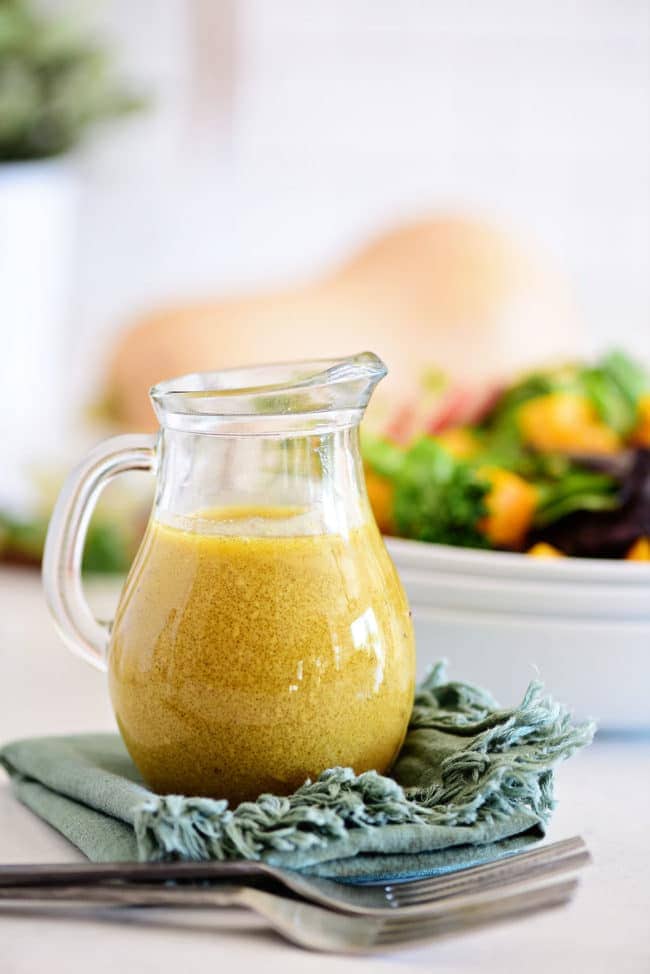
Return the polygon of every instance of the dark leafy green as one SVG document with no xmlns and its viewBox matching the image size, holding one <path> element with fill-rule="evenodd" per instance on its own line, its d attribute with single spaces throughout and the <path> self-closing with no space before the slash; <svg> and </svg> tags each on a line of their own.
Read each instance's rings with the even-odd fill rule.
<svg viewBox="0 0 650 974">
<path fill-rule="evenodd" d="M 435 438 L 423 437 L 406 450 L 384 440 L 363 440 L 364 458 L 377 473 L 391 481 L 394 489 L 394 519 L 398 532 L 406 537 L 464 546 L 481 547 L 489 546 L 478 527 L 486 509 L 486 497 L 491 487 L 481 475 L 482 468 L 495 467 L 512 471 L 533 484 L 539 497 L 533 525 L 526 544 L 545 539 L 568 554 L 619 558 L 638 537 L 650 535 L 650 450 L 630 450 L 594 456 L 539 452 L 524 444 L 519 429 L 519 408 L 527 401 L 560 390 L 585 396 L 594 406 L 603 422 L 621 436 L 623 443 L 637 425 L 639 398 L 650 391 L 650 375 L 643 367 L 618 350 L 603 356 L 593 367 L 570 364 L 530 375 L 506 389 L 473 432 L 479 447 L 470 460 L 455 460 Z"/>
<path fill-rule="evenodd" d="M 551 544 L 566 554 L 575 557 L 610 558 L 623 558 L 635 542 L 641 537 L 650 537 L 650 450 L 643 449 L 635 451 L 619 485 L 616 506 L 609 510 L 580 509 L 559 518 L 552 523 L 542 524 L 532 533 L 531 542 L 544 541 Z"/>
<path fill-rule="evenodd" d="M 424 437 L 405 451 L 383 440 L 364 441 L 364 454 L 366 461 L 378 474 L 391 480 L 394 488 L 393 517 L 399 534 L 413 539 L 466 547 L 487 547 L 487 541 L 478 528 L 478 522 L 488 512 L 484 501 L 490 485 L 480 478 L 471 465 L 457 460 L 432 438 Z"/>
<path fill-rule="evenodd" d="M 626 436 L 634 429 L 637 421 L 638 401 L 641 396 L 650 389 L 650 378 L 644 368 L 620 351 L 614 351 L 603 358 L 596 366 L 583 369 L 579 374 L 579 381 L 584 392 L 595 406 L 602 420 L 619 434 Z"/>
<path fill-rule="evenodd" d="M 540 527 L 547 525 L 577 510 L 611 510 L 617 507 L 619 486 L 610 476 L 573 468 L 554 481 L 543 482 L 536 484 L 539 501 L 534 520 L 535 526 Z"/>
<path fill-rule="evenodd" d="M 424 438 L 407 451 L 395 484 L 394 507 L 393 515 L 398 530 L 408 537 L 420 540 L 466 547 L 487 547 L 487 541 L 478 528 L 478 522 L 487 512 L 485 498 L 489 490 L 489 484 L 480 478 L 468 464 L 455 460 L 448 452 L 433 440 Z"/>
</svg>

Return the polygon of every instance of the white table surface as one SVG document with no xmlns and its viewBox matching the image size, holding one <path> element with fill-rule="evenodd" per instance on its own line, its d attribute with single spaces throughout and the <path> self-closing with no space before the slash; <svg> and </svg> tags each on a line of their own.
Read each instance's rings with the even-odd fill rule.
<svg viewBox="0 0 650 974">
<path fill-rule="evenodd" d="M 0 917 L 0 972 L 7 974 L 139 972 L 191 974 L 208 970 L 250 972 L 383 971 L 489 972 L 638 974 L 650 972 L 650 738 L 616 738 L 598 740 L 591 749 L 567 763 L 558 773 L 557 792 L 559 803 L 550 832 L 551 839 L 581 833 L 590 846 L 596 863 L 584 874 L 575 902 L 562 909 L 456 937 L 416 950 L 372 958 L 349 958 L 312 955 L 282 942 L 246 914 L 221 914 L 219 929 L 198 930 L 27 917 Z M 103 676 L 63 650 L 47 616 L 37 575 L 27 570 L 0 570 L 0 740 L 38 734 L 110 729 L 114 727 Z M 68 842 L 16 802 L 0 772 L 0 862 L 71 861 L 82 858 Z"/>
</svg>

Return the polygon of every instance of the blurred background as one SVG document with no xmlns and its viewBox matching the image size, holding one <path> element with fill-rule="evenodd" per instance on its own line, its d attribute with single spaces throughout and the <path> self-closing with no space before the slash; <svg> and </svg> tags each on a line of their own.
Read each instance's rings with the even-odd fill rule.
<svg viewBox="0 0 650 974">
<path fill-rule="evenodd" d="M 105 0 L 91 4 L 0 0 L 0 436 L 3 447 L 0 499 L 7 534 L 20 519 L 24 548 L 38 550 L 43 525 L 33 525 L 34 511 L 46 512 L 59 473 L 107 431 L 151 425 L 144 390 L 152 382 L 184 371 L 315 352 L 337 354 L 375 345 L 396 375 L 388 394 L 400 401 L 423 367 L 440 367 L 483 380 L 552 358 L 595 353 L 614 344 L 650 361 L 650 8 L 646 0 L 493 0 L 483 5 L 464 0 L 331 0 L 327 4 L 294 0 Z"/>
</svg>

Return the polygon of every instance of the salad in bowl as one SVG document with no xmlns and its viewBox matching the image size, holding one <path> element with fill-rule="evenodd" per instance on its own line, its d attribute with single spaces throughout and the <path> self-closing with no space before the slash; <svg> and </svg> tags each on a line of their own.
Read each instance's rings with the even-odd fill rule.
<svg viewBox="0 0 650 974">
<path fill-rule="evenodd" d="M 618 350 L 593 363 L 578 362 L 536 370 L 511 383 L 480 389 L 463 388 L 435 373 L 427 376 L 411 402 L 392 416 L 379 433 L 364 433 L 363 452 L 369 496 L 377 521 L 385 534 L 458 547 L 525 552 L 536 557 L 582 557 L 650 561 L 650 373 L 639 363 Z"/>
</svg>

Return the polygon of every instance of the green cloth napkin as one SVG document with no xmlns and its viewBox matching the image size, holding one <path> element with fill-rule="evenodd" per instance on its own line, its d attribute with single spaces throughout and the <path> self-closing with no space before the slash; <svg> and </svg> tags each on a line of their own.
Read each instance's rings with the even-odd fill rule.
<svg viewBox="0 0 650 974">
<path fill-rule="evenodd" d="M 467 683 L 445 682 L 444 665 L 439 663 L 417 691 L 407 737 L 390 778 L 371 771 L 357 776 L 350 768 L 332 768 L 288 797 L 266 795 L 231 810 L 225 800 L 154 794 L 145 787 L 118 735 L 96 734 L 22 740 L 6 745 L 0 752 L 0 760 L 10 775 L 17 797 L 95 861 L 187 859 L 254 859 L 326 877 L 358 882 L 430 875 L 489 860 L 516 851 L 542 837 L 553 808 L 553 765 L 592 740 L 594 724 L 575 725 L 565 709 L 544 695 L 541 684 L 531 683 L 520 706 L 503 711 L 486 691 Z"/>
</svg>

